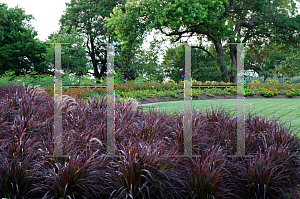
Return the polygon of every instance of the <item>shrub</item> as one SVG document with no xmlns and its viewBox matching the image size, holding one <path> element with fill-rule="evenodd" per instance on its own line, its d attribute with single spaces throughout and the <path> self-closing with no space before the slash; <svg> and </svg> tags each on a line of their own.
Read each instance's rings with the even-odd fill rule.
<svg viewBox="0 0 300 199">
<path fill-rule="evenodd" d="M 6 71 L 0 78 L 0 86 L 6 86 L 11 85 L 11 81 L 14 80 L 15 76 L 16 78 L 15 72 L 10 70 L 11 71 Z"/>
<path fill-rule="evenodd" d="M 192 89 L 192 95 L 191 93 L 192 98 L 196 98 L 200 95 L 202 94 L 200 90 L 198 89 Z"/>
<path fill-rule="evenodd" d="M 142 77 L 143 76 L 139 76 L 133 81 L 136 83 L 141 84 L 147 81 L 146 78 Z"/>
<path fill-rule="evenodd" d="M 283 83 L 290 84 L 292 83 L 289 81 L 287 81 Z"/>
<path fill-rule="evenodd" d="M 286 91 L 286 95 L 285 93 L 286 97 L 291 98 L 295 95 L 292 91 Z"/>
<path fill-rule="evenodd" d="M 277 80 L 269 80 L 268 79 L 267 84 L 279 83 Z"/>
<path fill-rule="evenodd" d="M 201 85 L 203 83 L 201 81 L 193 80 L 192 81 L 192 85 Z"/>
<path fill-rule="evenodd" d="M 262 95 L 265 97 L 270 97 L 274 96 L 276 91 L 274 90 L 276 89 L 262 89 L 261 94 Z"/>
<path fill-rule="evenodd" d="M 256 93 L 252 90 L 250 89 L 245 89 L 245 96 L 252 96 Z"/>
<path fill-rule="evenodd" d="M 254 80 L 250 83 L 260 83 L 260 81 L 256 80 Z"/>
<path fill-rule="evenodd" d="M 165 83 L 175 84 L 177 83 L 173 80 L 171 79 L 169 80 Z"/>
</svg>

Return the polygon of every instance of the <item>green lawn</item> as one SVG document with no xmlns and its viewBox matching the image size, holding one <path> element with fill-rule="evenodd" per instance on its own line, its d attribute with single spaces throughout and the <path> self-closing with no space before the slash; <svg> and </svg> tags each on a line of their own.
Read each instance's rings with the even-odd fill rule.
<svg viewBox="0 0 300 199">
<path fill-rule="evenodd" d="M 263 116 L 270 120 L 274 115 L 274 118 L 279 118 L 279 120 L 286 123 L 287 127 L 289 127 L 291 121 L 291 130 L 294 134 L 300 130 L 300 99 L 264 99 L 244 99 L 245 110 L 247 114 L 250 109 L 250 102 L 252 106 L 252 112 L 258 114 L 258 116 Z M 211 110 L 211 105 L 213 105 L 214 109 L 218 108 L 221 106 L 227 110 L 233 111 L 235 117 L 236 113 L 236 109 L 237 99 L 219 99 L 217 100 L 198 100 L 192 101 L 192 106 L 202 112 L 206 110 Z M 143 105 L 146 107 L 154 107 L 158 106 L 159 110 L 166 111 L 171 114 L 177 111 L 183 111 L 185 101 L 174 101 L 172 102 L 165 102 L 159 103 L 152 105 Z M 148 108 L 145 108 L 145 112 L 148 112 Z"/>
</svg>

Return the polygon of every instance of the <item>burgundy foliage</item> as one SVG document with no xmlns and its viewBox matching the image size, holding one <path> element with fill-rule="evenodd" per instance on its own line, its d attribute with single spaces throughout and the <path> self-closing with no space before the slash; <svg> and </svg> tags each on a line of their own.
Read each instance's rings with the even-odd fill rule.
<svg viewBox="0 0 300 199">
<path fill-rule="evenodd" d="M 54 98 L 43 94 L 42 90 L 35 88 L 14 86 L 0 88 L 0 198 L 135 198 L 222 198 L 284 198 L 290 191 L 295 182 L 300 181 L 299 171 L 300 167 L 300 140 L 285 127 L 276 120 L 268 120 L 249 113 L 245 123 L 245 152 L 252 158 L 238 158 L 228 157 L 236 152 L 237 145 L 236 140 L 236 119 L 223 109 L 203 112 L 193 109 L 192 118 L 193 154 L 199 157 L 177 157 L 183 154 L 184 147 L 183 130 L 183 113 L 170 115 L 153 111 L 148 114 L 128 102 L 115 106 L 115 126 L 116 156 L 111 157 L 106 154 L 107 148 L 106 131 L 107 121 L 106 99 L 93 99 L 87 103 L 67 97 L 63 99 L 64 105 L 62 109 L 63 126 L 62 139 L 65 158 L 52 158 L 54 145 L 53 133 L 54 115 Z"/>
</svg>

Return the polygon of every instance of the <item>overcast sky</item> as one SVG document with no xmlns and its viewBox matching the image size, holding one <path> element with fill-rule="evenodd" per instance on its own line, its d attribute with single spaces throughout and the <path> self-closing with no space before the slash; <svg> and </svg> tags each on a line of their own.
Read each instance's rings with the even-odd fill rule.
<svg viewBox="0 0 300 199">
<path fill-rule="evenodd" d="M 45 41 L 51 33 L 55 31 L 55 32 L 59 30 L 59 20 L 63 14 L 63 12 L 66 8 L 65 4 L 66 2 L 68 3 L 72 1 L 70 0 L 0 0 L 1 3 L 3 3 L 7 4 L 9 8 L 14 7 L 18 5 L 25 10 L 25 14 L 32 14 L 33 16 L 36 20 L 32 20 L 31 24 L 35 29 L 38 33 L 37 39 L 38 38 L 43 41 Z"/>
<path fill-rule="evenodd" d="M 0 3 L 4 3 L 8 5 L 9 8 L 14 7 L 17 5 L 25 10 L 25 14 L 32 14 L 35 19 L 30 23 L 34 27 L 38 34 L 37 39 L 38 37 L 41 41 L 45 41 L 52 32 L 57 32 L 59 29 L 59 20 L 64 13 L 66 9 L 65 3 L 70 3 L 72 0 L 0 0 Z M 143 48 L 146 49 L 149 47 L 149 43 L 153 38 L 154 34 L 152 33 L 146 38 L 148 42 L 143 45 Z M 197 43 L 196 37 L 195 37 L 189 39 L 188 44 L 192 45 L 198 44 Z M 170 44 L 169 42 L 165 42 L 161 47 L 165 50 Z M 163 35 L 156 35 L 156 39 L 167 38 Z M 160 56 L 159 62 L 163 61 L 162 60 L 162 56 Z M 299 2 L 298 7 L 299 9 Z"/>
</svg>

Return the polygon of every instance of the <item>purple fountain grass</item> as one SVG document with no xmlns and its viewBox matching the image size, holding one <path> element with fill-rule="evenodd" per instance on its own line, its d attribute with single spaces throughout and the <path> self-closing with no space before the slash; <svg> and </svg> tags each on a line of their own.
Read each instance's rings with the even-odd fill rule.
<svg viewBox="0 0 300 199">
<path fill-rule="evenodd" d="M 18 86 L 0 87 L 0 186 L 0 197 L 23 198 L 51 198 L 55 197 L 70 198 L 218 198 L 269 198 L 282 197 L 289 192 L 293 182 L 299 181 L 300 157 L 300 140 L 276 120 L 266 120 L 253 115 L 249 112 L 245 122 L 245 153 L 254 156 L 247 159 L 226 157 L 236 152 L 236 120 L 229 113 L 220 108 L 211 112 L 202 113 L 198 110 L 193 110 L 192 115 L 193 152 L 199 158 L 180 158 L 175 156 L 182 154 L 184 145 L 183 132 L 183 114 L 175 114 L 160 113 L 152 110 L 146 114 L 132 103 L 126 102 L 115 107 L 115 126 L 116 154 L 120 157 L 113 157 L 107 156 L 107 123 L 106 98 L 94 99 L 84 102 L 64 95 L 61 100 L 62 106 L 63 129 L 62 134 L 63 152 L 70 157 L 64 159 L 49 157 L 53 152 L 54 98 L 46 95 L 37 89 L 25 88 Z"/>
<path fill-rule="evenodd" d="M 128 139 L 126 142 L 121 145 L 118 153 L 121 157 L 116 157 L 112 163 L 109 176 L 112 186 L 116 187 L 112 194 L 112 198 L 172 198 L 176 195 L 177 199 L 181 197 L 180 192 L 180 188 L 171 184 L 171 181 L 175 182 L 178 180 L 174 175 L 174 173 L 168 170 L 168 167 L 172 162 L 174 154 L 165 154 L 165 151 L 156 143 L 151 144 Z"/>
<path fill-rule="evenodd" d="M 32 198 L 35 194 L 30 191 L 34 188 L 34 183 L 36 183 L 36 179 L 33 177 L 38 165 L 40 160 L 41 154 L 38 150 L 41 146 L 41 142 L 39 141 L 37 137 L 33 138 L 25 134 L 25 128 L 20 138 L 12 141 L 7 139 L 5 143 L 2 139 L 0 150 L 0 198 Z"/>
<path fill-rule="evenodd" d="M 35 189 L 32 191 L 43 195 L 43 198 L 88 198 L 101 198 L 101 193 L 105 192 L 105 184 L 103 180 L 105 173 L 105 168 L 108 159 L 102 156 L 97 158 L 91 153 L 86 150 L 84 151 L 75 153 L 69 157 L 66 161 L 61 161 L 63 162 L 57 160 L 48 162 L 47 161 L 42 164 L 41 165 L 35 175 L 35 178 L 39 180 L 39 182 L 35 184 Z"/>
</svg>

